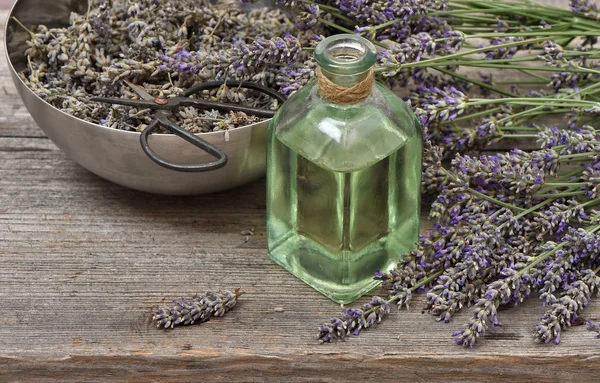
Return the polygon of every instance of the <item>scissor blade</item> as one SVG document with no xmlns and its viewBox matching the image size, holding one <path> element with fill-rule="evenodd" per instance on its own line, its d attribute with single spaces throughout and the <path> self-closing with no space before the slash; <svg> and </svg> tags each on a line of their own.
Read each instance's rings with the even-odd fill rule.
<svg viewBox="0 0 600 383">
<path fill-rule="evenodd" d="M 128 99 L 114 98 L 94 97 L 89 99 L 92 100 L 90 101 L 105 103 L 121 105 L 129 106 L 139 108 L 155 108 L 156 104 L 152 101 Z"/>
<path fill-rule="evenodd" d="M 138 94 L 142 99 L 150 101 L 154 101 L 152 100 L 156 99 L 142 88 L 126 80 L 123 81 Z"/>
</svg>

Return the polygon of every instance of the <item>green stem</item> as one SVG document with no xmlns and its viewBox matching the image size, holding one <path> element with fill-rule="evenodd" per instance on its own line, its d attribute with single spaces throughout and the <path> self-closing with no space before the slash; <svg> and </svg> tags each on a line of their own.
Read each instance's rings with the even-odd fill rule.
<svg viewBox="0 0 600 383">
<path fill-rule="evenodd" d="M 404 67 L 413 67 L 428 66 L 432 67 L 443 66 L 465 66 L 487 68 L 493 68 L 519 70 L 532 70 L 546 72 L 562 72 L 587 73 L 600 74 L 600 71 L 585 68 L 577 67 L 561 68 L 549 66 L 535 66 L 537 67 L 522 65 L 506 65 L 493 63 L 494 60 L 488 60 L 491 62 L 487 64 L 482 63 L 478 64 L 467 61 L 463 62 L 458 61 L 442 62 L 438 62 L 420 65 L 421 64 L 426 62 L 426 60 L 413 63 L 405 64 Z M 384 71 L 389 69 L 385 67 L 380 67 L 381 69 L 375 71 Z M 450 56 L 441 56 L 438 58 L 443 59 Z"/>
<path fill-rule="evenodd" d="M 566 37 L 571 36 L 575 37 L 584 36 L 597 36 L 599 35 L 598 31 L 594 31 L 584 32 L 585 31 L 569 32 L 562 31 L 556 32 L 548 30 L 547 31 L 535 32 L 511 32 L 510 34 L 511 38 L 513 36 L 517 37 L 522 36 L 555 36 Z M 505 37 L 508 35 L 504 33 L 484 33 L 471 36 L 465 36 L 466 39 L 475 38 L 484 38 L 501 37 Z"/>
<path fill-rule="evenodd" d="M 549 80 L 545 79 L 544 81 L 532 81 L 534 80 L 528 81 L 518 81 L 519 86 L 520 85 L 544 85 L 548 84 Z M 515 84 L 515 81 L 500 81 L 498 82 L 494 82 L 495 84 L 500 85 L 511 85 Z"/>
<path fill-rule="evenodd" d="M 477 191 L 469 187 L 469 188 L 466 189 L 472 194 L 481 198 L 489 201 L 497 205 L 508 208 L 508 209 L 520 211 L 524 211 L 526 209 L 505 203 L 487 195 Z"/>
<path fill-rule="evenodd" d="M 583 169 L 579 168 L 575 169 L 565 173 L 559 173 L 559 177 L 555 179 L 558 180 L 567 179 L 571 177 L 579 174 L 583 172 Z"/>
<path fill-rule="evenodd" d="M 518 219 L 535 212 L 540 208 L 554 201 L 560 197 L 555 197 L 557 198 L 550 198 L 520 213 L 513 218 Z M 507 222 L 506 222 L 501 225 L 500 225 L 498 229 L 501 229 L 509 223 Z M 572 188 L 569 190 L 573 190 L 577 188 Z"/>
<path fill-rule="evenodd" d="M 560 155 L 559 158 L 561 159 L 566 158 L 570 159 L 579 158 L 587 158 L 591 156 L 599 154 L 596 152 L 585 152 L 583 153 L 568 154 Z"/>
<path fill-rule="evenodd" d="M 567 197 L 583 195 L 584 194 L 588 192 L 586 191 L 576 191 L 572 192 L 568 192 L 552 194 L 534 194 L 534 197 L 538 198 L 555 197 L 557 198 L 562 197 Z"/>
<path fill-rule="evenodd" d="M 500 127 L 499 129 L 502 131 L 532 131 L 539 132 L 539 130 L 538 128 L 519 126 L 508 126 L 506 127 Z M 537 137 L 537 135 L 533 135 L 531 136 Z"/>
<path fill-rule="evenodd" d="M 441 275 L 444 271 L 445 270 L 439 270 L 433 274 L 423 279 L 416 284 L 412 287 L 411 286 L 411 291 L 415 291 L 419 288 L 423 286 L 432 281 Z"/>
<path fill-rule="evenodd" d="M 559 182 L 569 180 L 570 178 L 583 172 L 583 168 L 578 168 L 576 169 L 566 173 L 559 177 L 555 178 L 555 181 Z M 545 183 L 543 188 L 537 192 L 541 194 L 546 193 L 557 189 L 561 187 L 558 186 L 554 187 L 547 187 L 545 186 L 549 183 Z M 571 190 L 571 189 L 565 191 L 573 191 L 577 189 L 575 189 Z"/>
<path fill-rule="evenodd" d="M 502 110 L 501 108 L 492 108 L 494 109 L 490 109 L 474 113 L 473 113 L 459 117 L 451 121 L 445 121 L 441 123 L 443 124 L 451 124 L 462 121 L 466 120 L 470 120 L 470 119 L 491 114 L 498 112 Z"/>
<path fill-rule="evenodd" d="M 548 39 L 533 39 L 529 40 L 516 42 L 506 43 L 493 46 L 489 46 L 457 53 L 452 54 L 444 56 L 434 57 L 426 60 L 400 65 L 405 68 L 412 67 L 425 66 L 429 66 L 433 63 L 439 63 L 440 61 L 457 58 L 476 53 L 480 53 L 485 52 L 490 50 L 494 50 L 502 48 L 507 48 L 522 45 L 526 43 L 529 44 L 533 43 L 538 42 L 546 41 Z M 377 71 L 390 70 L 383 67 L 381 67 L 375 70 Z M 447 63 L 443 65 L 456 65 L 456 63 Z M 531 69 L 530 67 L 525 69 Z"/>
<path fill-rule="evenodd" d="M 576 106 L 588 107 L 599 106 L 597 102 L 581 100 L 575 100 L 563 98 L 554 98 L 530 97 L 526 98 L 522 97 L 521 98 L 503 99 L 473 99 L 469 100 L 469 106 L 485 105 L 501 103 L 521 105 L 537 105 L 545 107 L 552 106 L 549 104 L 555 104 L 559 105 L 569 101 L 569 106 Z"/>
<path fill-rule="evenodd" d="M 587 159 L 579 159 L 575 158 L 577 159 L 561 160 L 561 164 L 567 164 L 574 163 L 578 163 L 587 161 Z"/>
<path fill-rule="evenodd" d="M 597 199 L 593 199 L 581 204 L 581 206 L 585 208 L 585 207 L 589 207 L 594 205 L 598 203 L 600 203 L 600 198 L 595 198 Z"/>
<path fill-rule="evenodd" d="M 334 23 L 327 20 L 321 18 L 317 18 L 318 21 L 324 24 L 332 27 L 346 33 L 354 34 L 354 31 L 351 30 Z"/>
<path fill-rule="evenodd" d="M 23 24 L 14 16 L 12 16 L 11 19 L 13 19 L 17 24 L 31 35 L 31 37 L 35 37 L 35 34 Z"/>
<path fill-rule="evenodd" d="M 548 182 L 543 185 L 548 186 L 567 187 L 572 187 L 570 186 L 576 187 L 589 185 L 588 184 L 587 182 Z"/>
<path fill-rule="evenodd" d="M 504 134 L 503 133 L 502 138 L 536 138 L 539 136 L 535 134 Z"/>
<path fill-rule="evenodd" d="M 563 242 L 559 244 L 558 244 L 552 249 L 545 252 L 535 257 L 533 261 L 525 267 L 523 269 L 519 270 L 517 274 L 518 276 L 522 275 L 529 270 L 546 259 L 549 256 L 553 254 L 560 249 L 566 246 L 568 242 Z"/>
<path fill-rule="evenodd" d="M 454 72 L 438 67 L 432 69 L 434 69 L 448 75 L 452 76 L 479 86 L 481 87 L 508 97 L 517 97 L 517 95 L 513 93 L 497 88 L 492 85 L 481 82 L 470 78 L 461 74 Z"/>
<path fill-rule="evenodd" d="M 539 61 L 536 54 L 531 56 L 519 57 L 494 59 L 492 63 L 504 63 L 527 62 Z M 581 57 L 585 56 L 590 59 L 595 59 L 600 57 L 600 53 L 598 51 L 584 52 L 573 52 L 567 51 L 563 53 L 563 57 Z M 481 64 L 490 63 L 490 60 L 481 59 L 473 58 L 463 58 L 464 62 L 463 66 L 464 65 L 477 64 Z M 549 80 L 546 78 L 542 78 L 540 79 Z"/>
<path fill-rule="evenodd" d="M 532 77 L 545 81 L 545 83 L 548 83 L 550 80 L 547 78 L 532 72 L 528 70 L 522 69 L 519 70 L 519 71 Z"/>
<path fill-rule="evenodd" d="M 520 117 L 526 116 L 534 113 L 538 111 L 542 111 L 546 114 L 551 113 L 561 113 L 564 111 L 560 109 L 552 111 L 543 111 L 544 106 L 539 106 L 532 109 L 529 109 L 509 116 L 502 119 L 497 122 L 498 124 Z M 600 87 L 600 83 L 596 83 L 581 89 L 578 91 L 570 94 L 563 97 L 565 99 L 569 99 L 575 96 L 588 93 L 595 88 Z M 570 112 L 570 109 L 567 109 L 566 112 Z"/>
</svg>

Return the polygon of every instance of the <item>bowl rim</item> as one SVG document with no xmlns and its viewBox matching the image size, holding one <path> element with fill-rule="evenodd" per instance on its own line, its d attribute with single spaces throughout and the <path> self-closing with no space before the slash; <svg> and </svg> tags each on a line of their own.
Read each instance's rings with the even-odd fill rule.
<svg viewBox="0 0 600 383">
<path fill-rule="evenodd" d="M 104 126 L 76 117 L 61 110 L 48 103 L 29 88 L 23 81 L 14 67 L 8 51 L 8 26 L 10 21 L 13 16 L 14 10 L 17 5 L 21 0 L 15 0 L 9 11 L 5 22 L 4 29 L 3 44 L 4 42 L 4 52 L 9 68 L 12 73 L 13 81 L 16 77 L 21 84 L 23 86 L 40 101 L 53 109 L 69 118 L 74 120 L 78 123 L 82 123 L 99 129 L 103 129 L 116 133 L 131 134 L 140 136 L 142 132 L 122 130 Z M 258 122 L 229 130 L 230 134 L 241 133 L 246 130 L 251 129 L 256 126 L 270 122 L 271 118 L 269 118 Z M 222 136 L 225 130 L 221 130 L 219 131 L 194 133 L 192 134 L 202 137 L 212 137 L 216 138 L 220 135 Z M 154 133 L 151 136 L 160 137 L 173 137 L 178 138 L 176 134 Z"/>
</svg>

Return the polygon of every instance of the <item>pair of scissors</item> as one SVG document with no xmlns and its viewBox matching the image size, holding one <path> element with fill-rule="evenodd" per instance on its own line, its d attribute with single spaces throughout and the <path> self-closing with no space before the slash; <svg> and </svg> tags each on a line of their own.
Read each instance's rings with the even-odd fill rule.
<svg viewBox="0 0 600 383">
<path fill-rule="evenodd" d="M 241 112 L 263 118 L 270 118 L 275 115 L 275 111 L 271 110 L 224 103 L 189 97 L 195 94 L 208 89 L 213 89 L 223 86 L 238 87 L 256 90 L 278 100 L 282 103 L 286 100 L 284 96 L 272 89 L 259 84 L 232 80 L 211 81 L 198 84 L 183 92 L 181 96 L 170 98 L 155 98 L 141 87 L 126 81 L 124 82 L 140 96 L 142 100 L 116 98 L 94 97 L 91 101 L 129 106 L 143 109 L 148 108 L 156 111 L 155 117 L 141 134 L 140 141 L 143 150 L 149 158 L 158 164 L 168 169 L 186 172 L 203 172 L 218 169 L 226 165 L 228 156 L 222 150 L 198 136 L 186 131 L 171 120 L 174 112 L 181 107 L 192 107 L 203 110 L 217 110 L 221 112 Z M 161 127 L 217 158 L 212 162 L 201 164 L 177 164 L 164 159 L 155 153 L 149 146 L 148 137 Z"/>
</svg>

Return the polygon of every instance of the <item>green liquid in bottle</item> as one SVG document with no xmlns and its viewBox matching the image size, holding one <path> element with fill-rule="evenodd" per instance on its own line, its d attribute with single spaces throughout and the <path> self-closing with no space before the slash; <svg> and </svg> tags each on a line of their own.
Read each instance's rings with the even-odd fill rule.
<svg viewBox="0 0 600 383">
<path fill-rule="evenodd" d="M 267 244 L 271 258 L 299 278 L 336 302 L 350 303 L 374 287 L 379 282 L 372 279 L 376 270 L 389 271 L 402 254 L 413 248 L 419 233 L 422 137 L 416 119 L 408 107 L 387 89 L 377 84 L 368 99 L 358 105 L 340 106 L 320 99 L 317 86 L 313 83 L 302 89 L 291 98 L 273 120 L 267 135 Z"/>
</svg>

